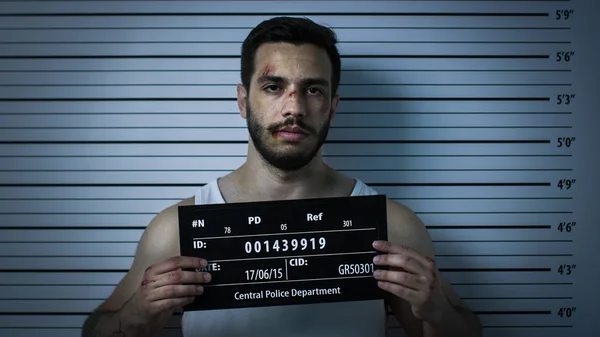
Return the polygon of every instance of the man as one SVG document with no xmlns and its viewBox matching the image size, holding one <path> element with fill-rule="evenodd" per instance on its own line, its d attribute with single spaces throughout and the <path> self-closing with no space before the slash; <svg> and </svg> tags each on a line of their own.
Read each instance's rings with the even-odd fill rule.
<svg viewBox="0 0 600 337">
<path fill-rule="evenodd" d="M 332 31 L 309 20 L 297 18 L 275 18 L 263 22 L 252 30 L 242 47 L 241 83 L 237 87 L 237 100 L 241 116 L 246 119 L 250 136 L 246 162 L 233 172 L 202 187 L 197 194 L 161 211 L 150 223 L 141 238 L 132 267 L 110 296 L 85 322 L 83 337 L 107 336 L 116 331 L 122 336 L 149 336 L 157 334 L 177 310 L 197 297 L 201 300 L 203 285 L 210 280 L 210 273 L 181 271 L 185 269 L 206 266 L 205 260 L 179 256 L 177 207 L 183 205 L 369 195 L 377 193 L 361 181 L 341 174 L 323 163 L 320 150 L 339 102 L 340 59 L 336 46 L 336 36 Z M 387 200 L 389 242 L 373 242 L 374 248 L 382 253 L 376 264 L 389 266 L 391 270 L 372 275 L 389 295 L 386 303 L 409 336 L 450 336 L 473 337 L 482 335 L 478 318 L 465 306 L 436 268 L 432 243 L 424 226 L 411 210 L 395 202 Z M 382 301 L 352 302 L 188 312 L 183 314 L 182 327 L 184 337 L 259 336 L 311 336 L 384 337 L 386 309 Z"/>
</svg>

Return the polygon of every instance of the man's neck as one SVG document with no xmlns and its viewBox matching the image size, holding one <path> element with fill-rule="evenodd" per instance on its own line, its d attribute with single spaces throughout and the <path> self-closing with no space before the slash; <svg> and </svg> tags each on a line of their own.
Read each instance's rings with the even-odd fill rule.
<svg viewBox="0 0 600 337">
<path fill-rule="evenodd" d="M 238 184 L 243 185 L 245 190 L 249 190 L 262 199 L 270 200 L 306 198 L 321 196 L 325 190 L 330 189 L 335 185 L 335 176 L 333 171 L 317 156 L 307 165 L 295 171 L 285 171 L 274 167 L 265 162 L 261 159 L 255 160 L 248 160 L 239 170 L 239 179 Z"/>
<path fill-rule="evenodd" d="M 227 202 L 261 201 L 315 198 L 346 195 L 351 192 L 353 185 L 352 180 L 344 177 L 324 163 L 318 154 L 307 166 L 295 171 L 283 171 L 272 166 L 256 155 L 250 154 L 244 164 L 231 174 L 221 179 L 221 186 L 222 192 Z"/>
</svg>

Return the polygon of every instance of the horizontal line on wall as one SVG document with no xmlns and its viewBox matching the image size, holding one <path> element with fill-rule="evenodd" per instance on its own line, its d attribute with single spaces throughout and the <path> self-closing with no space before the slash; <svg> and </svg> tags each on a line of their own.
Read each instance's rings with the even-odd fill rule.
<svg viewBox="0 0 600 337">
<path fill-rule="evenodd" d="M 568 240 L 560 239 L 549 240 L 545 239 L 541 239 L 539 240 L 433 240 L 432 242 L 444 243 L 457 242 L 464 242 L 462 243 L 471 242 L 494 242 L 517 243 L 525 243 L 538 242 L 542 242 L 546 243 L 551 242 L 572 243 L 574 241 L 571 239 L 566 239 Z"/>
<path fill-rule="evenodd" d="M 509 212 L 505 211 L 503 212 L 416 212 L 414 213 L 418 215 L 425 214 L 443 214 L 447 215 L 454 214 L 496 214 L 494 215 L 501 214 L 572 214 L 575 212 L 571 211 L 533 211 L 529 212 L 525 211 L 515 212 Z"/>
<path fill-rule="evenodd" d="M 185 97 L 160 98 L 152 97 L 104 98 L 37 98 L 33 97 L 29 98 L 8 98 L 2 97 L 0 102 L 76 102 L 89 101 L 93 102 L 110 101 L 185 101 L 193 102 L 198 101 L 237 101 L 236 97 L 207 97 L 203 98 Z M 346 97 L 344 101 L 504 101 L 550 101 L 550 97 Z"/>
<path fill-rule="evenodd" d="M 241 55 L 199 55 L 195 54 L 187 55 L 176 54 L 168 55 L 163 55 L 0 55 L 0 59 L 171 59 L 175 58 L 196 59 L 209 59 L 213 58 L 220 59 L 239 59 Z M 465 54 L 442 54 L 438 55 L 418 54 L 392 54 L 376 54 L 372 55 L 340 55 L 341 59 L 348 58 L 361 58 L 370 59 L 387 58 L 413 58 L 417 59 L 421 58 L 430 59 L 443 59 L 447 58 L 452 59 L 549 59 L 550 55 L 546 54 L 536 55 L 503 55 L 473 54 L 469 55 Z"/>
<path fill-rule="evenodd" d="M 432 240 L 433 243 L 509 243 L 533 243 L 537 242 L 542 243 L 548 243 L 552 242 L 559 243 L 573 243 L 573 240 L 547 240 L 541 239 L 539 240 Z M 54 240 L 48 241 L 43 240 L 21 241 L 8 241 L 0 240 L 0 242 L 9 243 L 88 243 L 92 244 L 107 243 L 137 243 L 137 240 L 129 241 L 80 241 L 76 240 L 64 241 L 58 241 Z M 513 255 L 505 254 L 479 255 L 475 254 L 468 254 L 464 255 L 437 255 L 440 256 L 564 256 L 564 254 L 517 254 Z M 42 257 L 47 255 L 35 256 L 37 255 L 0 255 L 0 256 L 11 257 L 24 257 L 29 256 Z M 98 257 L 109 256 L 107 255 L 80 255 L 83 256 L 90 257 L 94 256 Z M 130 255 L 109 255 L 115 257 L 133 257 Z M 57 257 L 68 257 L 74 255 L 51 255 Z M 23 230 L 25 228 L 22 227 L 19 229 Z M 1 231 L 4 228 L 0 228 Z"/>
<path fill-rule="evenodd" d="M 495 328 L 493 329 L 499 328 L 503 328 L 501 329 L 508 328 L 512 329 L 531 328 L 559 328 L 572 328 L 575 326 L 573 325 L 555 325 L 535 326 L 525 326 L 515 325 L 516 326 L 507 325 L 505 326 L 482 326 L 482 328 L 487 329 L 485 328 L 490 329 Z"/>
<path fill-rule="evenodd" d="M 147 72 L 151 73 L 178 72 L 192 73 L 197 72 L 227 72 L 236 71 L 238 70 L 224 69 L 177 69 L 167 70 L 145 69 L 132 70 L 128 69 L 111 70 L 101 69 L 90 69 L 86 70 L 0 70 L 0 73 L 84 73 L 92 73 L 96 72 L 101 73 L 113 72 L 118 73 L 126 73 Z M 572 69 L 455 69 L 457 70 L 451 69 L 342 69 L 342 72 L 407 72 L 572 72 Z M 345 83 L 339 83 L 343 85 Z"/>
<path fill-rule="evenodd" d="M 152 129 L 156 130 L 165 129 L 207 129 L 211 130 L 220 129 L 247 129 L 247 126 L 171 126 L 167 127 L 157 126 L 131 127 L 119 127 L 115 126 L 111 127 L 88 127 L 84 126 L 68 127 L 46 127 L 42 126 L 30 127 L 22 127 L 17 126 L 13 127 L 0 127 L 0 130 L 119 130 Z M 530 126 L 342 126 L 331 126 L 329 130 L 340 129 L 559 129 L 572 128 L 572 126 L 535 126 Z"/>
<path fill-rule="evenodd" d="M 246 158 L 246 155 L 5 155 L 0 155 L 0 158 Z M 454 157 L 484 158 L 491 157 L 499 157 L 508 158 L 512 157 L 517 158 L 529 157 L 533 158 L 542 157 L 550 158 L 567 157 L 571 157 L 574 155 L 536 155 L 532 154 L 528 155 L 463 155 L 459 154 L 455 155 L 396 155 L 392 154 L 370 155 L 356 154 L 354 155 L 323 155 L 323 158 L 392 158 L 403 157 L 410 158 L 417 157 L 421 158 Z"/>
<path fill-rule="evenodd" d="M 82 45 L 105 44 L 125 44 L 129 45 L 142 44 L 187 44 L 191 45 L 206 44 L 224 44 L 237 43 L 242 44 L 243 40 L 237 41 L 180 41 L 169 40 L 167 41 L 83 41 L 41 41 L 19 42 L 2 42 L 3 44 L 10 45 L 44 45 L 61 44 Z M 379 41 L 373 40 L 367 41 L 363 40 L 349 41 L 340 40 L 339 43 L 348 44 L 387 44 L 391 45 L 400 44 L 571 44 L 571 41 L 450 41 L 446 40 L 440 41 L 431 40 L 429 41 Z"/>
<path fill-rule="evenodd" d="M 50 327 L 35 326 L 37 327 L 25 326 L 20 327 L 18 326 L 13 326 L 9 327 L 0 327 L 0 331 L 9 329 L 12 330 L 34 330 L 32 331 L 39 330 L 81 330 L 83 327 L 63 327 L 65 326 L 58 327 L 54 326 Z M 165 326 L 161 329 L 166 330 L 179 330 L 182 328 L 179 326 Z M 111 336 L 118 336 L 119 331 L 118 330 L 112 333 Z M 89 299 L 92 300 L 98 300 L 96 299 Z M 4 314 L 0 313 L 0 316 Z M 99 334 L 95 336 L 100 336 Z M 26 316 L 30 314 L 26 314 Z M 101 299 L 104 300 L 105 298 Z M 107 0 L 102 0 L 105 1 Z"/>
<path fill-rule="evenodd" d="M 431 197 L 427 198 L 389 198 L 395 200 L 573 200 L 573 197 L 452 197 L 444 198 Z M 137 200 L 130 198 L 116 199 L 119 200 Z M 5 200 L 19 200 L 17 199 L 11 198 Z M 47 199 L 50 200 L 57 200 L 55 199 Z M 83 200 L 81 199 L 73 199 L 76 200 Z M 179 199 L 171 199 L 174 200 L 181 200 Z M 93 200 L 99 200 L 94 198 Z M 505 226 L 501 227 L 505 229 Z M 157 199 L 160 200 L 165 200 L 163 199 Z"/>
<path fill-rule="evenodd" d="M 437 254 L 434 256 L 441 257 L 572 257 L 574 254 Z M 495 242 L 494 240 L 489 242 Z M 531 242 L 536 242 L 535 240 Z"/>
<path fill-rule="evenodd" d="M 51 88 L 70 87 L 218 87 L 235 86 L 237 83 L 223 84 L 159 84 L 161 83 L 150 84 L 144 83 L 146 84 L 19 84 L 6 84 L 0 85 L 0 87 L 10 88 L 11 87 L 20 88 L 25 87 L 47 87 Z M 573 86 L 569 83 L 515 83 L 510 84 L 494 83 L 478 83 L 456 84 L 402 84 L 380 83 L 371 83 L 367 84 L 361 83 L 342 83 L 341 86 L 385 86 L 396 87 L 417 86 L 415 87 L 424 86 L 453 87 L 484 86 L 510 87 L 527 86 Z"/>
<path fill-rule="evenodd" d="M 552 329 L 561 328 L 573 328 L 575 325 L 558 325 L 536 326 L 511 325 L 501 326 L 493 326 L 481 325 L 482 329 L 486 330 L 487 329 L 508 328 L 513 329 L 523 329 L 554 328 Z M 4 329 L 19 330 L 17 329 L 30 330 L 81 330 L 81 327 L 34 327 L 25 326 L 21 327 L 11 327 L 9 328 L 0 327 L 0 330 Z M 167 330 L 180 330 L 182 326 L 166 326 L 162 329 Z M 390 330 L 397 329 L 403 329 L 399 326 L 387 326 L 386 329 Z M 393 314 L 388 312 L 387 315 L 394 319 Z M 49 314 L 41 313 L 36 313 L 36 315 L 40 315 L 44 316 Z M 33 315 L 30 313 L 22 313 L 23 316 Z M 0 313 L 0 315 L 9 315 L 13 316 L 12 312 L 8 314 Z M 479 314 L 482 312 L 475 311 L 474 314 Z M 58 313 L 59 316 L 64 314 Z M 52 314 L 55 316 L 57 314 Z"/>
<path fill-rule="evenodd" d="M 574 169 L 362 169 L 340 168 L 338 166 L 337 171 L 352 172 L 572 172 Z M 11 170 L 5 169 L 0 169 L 0 172 L 218 172 L 230 170 L 232 168 L 224 168 L 220 169 L 191 169 L 187 170 L 177 169 L 153 169 L 155 170 L 147 169 L 65 169 L 15 169 Z"/>
<path fill-rule="evenodd" d="M 70 116 L 74 115 L 83 116 L 90 116 L 94 115 L 105 116 L 130 115 L 212 115 L 216 114 L 221 115 L 239 115 L 239 112 L 169 112 L 166 111 L 162 112 L 88 112 L 69 112 L 51 112 L 47 113 L 39 112 L 0 112 L 0 116 L 5 115 L 19 116 L 22 115 L 57 116 Z M 530 115 L 570 115 L 573 113 L 569 111 L 545 112 L 537 112 L 533 111 L 527 112 L 511 111 L 469 112 L 383 112 L 352 112 L 336 111 L 337 115 L 384 115 L 420 115 L 424 116 L 445 115 L 517 115 L 521 116 Z"/>
<path fill-rule="evenodd" d="M 478 314 L 495 315 L 542 315 L 547 314 L 547 315 L 551 314 L 551 310 L 545 311 L 518 311 L 514 310 L 516 311 L 479 311 Z"/>
<path fill-rule="evenodd" d="M 435 226 L 425 226 L 429 229 L 488 229 L 550 229 L 553 228 L 549 225 L 461 225 Z M 45 227 L 40 227 L 40 229 L 47 228 Z M 18 227 L 21 228 L 23 227 Z"/>
<path fill-rule="evenodd" d="M 499 254 L 436 254 L 435 257 L 572 257 L 574 254 Z M 65 255 L 45 254 L 43 255 L 0 255 L 0 258 L 46 258 L 50 257 L 53 258 L 71 258 L 75 257 L 92 258 L 132 258 L 135 256 L 127 255 Z M 0 241 L 1 243 L 22 244 L 28 243 L 35 244 L 41 243 L 45 244 L 49 243 L 54 244 L 59 244 L 82 243 L 91 244 L 112 243 L 121 244 L 132 243 L 136 244 L 139 242 L 125 242 L 121 241 L 115 242 L 106 242 L 88 241 L 80 242 L 64 241 L 58 242 L 38 241 L 16 242 L 11 241 L 7 242 Z"/>
<path fill-rule="evenodd" d="M 531 2 L 569 2 L 573 0 L 525 0 Z M 484 2 L 488 1 L 493 2 L 498 0 L 452 0 L 455 2 Z M 97 0 L 61 0 L 61 2 L 97 2 Z M 164 0 L 126 0 L 132 2 L 148 2 L 157 1 L 159 2 Z M 360 2 L 365 0 L 329 0 L 333 2 L 337 1 L 342 2 L 350 2 L 355 1 Z M 504 2 L 523 2 L 523 0 L 501 0 Z M 393 0 L 399 2 L 414 2 L 414 0 Z M 103 0 L 106 2 L 120 2 L 124 0 Z M 418 0 L 426 2 L 427 1 L 437 2 L 440 0 Z M 0 0 L 0 2 L 12 2 L 15 0 Z M 179 0 L 182 1 L 188 1 L 192 2 L 198 0 Z M 22 0 L 25 1 L 30 1 L 34 2 L 40 0 Z M 271 1 L 275 2 L 280 0 L 262 0 L 265 1 Z"/>
<path fill-rule="evenodd" d="M 135 187 L 139 186 L 144 187 L 200 187 L 206 184 L 200 183 L 196 184 L 192 183 L 107 183 L 30 183 L 14 184 L 2 183 L 0 187 L 114 187 Z M 418 186 L 425 187 L 432 186 L 437 187 L 460 186 L 476 186 L 480 187 L 485 186 L 517 186 L 521 187 L 534 186 L 551 186 L 551 182 L 502 182 L 486 183 L 483 182 L 479 183 L 366 183 L 371 186 L 387 187 L 398 186 Z"/>
<path fill-rule="evenodd" d="M 146 201 L 150 200 L 171 201 L 179 201 L 183 198 L 162 198 L 156 197 L 138 198 L 140 197 L 128 198 L 125 197 L 121 198 L 117 197 L 83 198 L 85 197 L 77 198 L 6 198 L 0 197 L 0 200 L 25 201 L 117 201 L 121 200 L 132 201 Z M 392 200 L 573 200 L 573 197 L 452 197 L 442 198 L 432 197 L 430 198 L 388 198 Z M 502 226 L 501 228 L 506 228 L 506 226 Z"/>
<path fill-rule="evenodd" d="M 228 30 L 232 30 L 236 29 L 245 31 L 255 28 L 250 26 L 239 26 L 231 27 L 221 26 L 217 27 L 195 26 L 173 26 L 167 27 L 145 26 L 137 26 L 133 27 L 127 26 L 106 26 L 90 27 L 76 26 L 70 27 L 40 26 L 34 27 L 22 27 L 18 28 L 10 27 L 0 27 L 0 30 L 14 31 L 49 30 L 113 30 L 213 30 L 217 29 Z M 447 30 L 451 29 L 460 30 L 571 30 L 571 27 L 502 27 L 480 26 L 456 26 L 438 27 L 416 26 L 385 26 L 381 27 L 359 26 L 330 26 L 333 30 L 350 29 L 361 30 L 359 29 L 370 30 Z"/>
<path fill-rule="evenodd" d="M 69 316 L 88 315 L 92 312 L 0 312 L 0 316 Z M 474 314 L 504 315 L 530 315 L 551 314 L 551 311 L 473 311 Z M 563 325 L 561 326 L 516 326 L 513 328 L 524 328 L 531 327 L 529 328 L 554 327 L 572 327 L 572 325 Z M 508 326 L 492 326 L 495 328 L 504 328 Z M 180 316 L 180 313 L 173 313 L 173 316 Z M 34 328 L 28 327 L 26 329 L 32 329 Z M 81 329 L 79 327 L 72 329 Z"/>
<path fill-rule="evenodd" d="M 473 285 L 485 285 L 483 286 L 492 285 L 507 285 L 511 286 L 522 285 L 536 285 L 540 286 L 549 285 L 572 285 L 575 283 L 571 282 L 529 282 L 523 283 L 525 282 L 510 283 L 512 282 L 504 283 L 481 283 L 475 282 L 471 283 L 458 282 L 450 284 L 454 285 L 468 286 Z"/>
<path fill-rule="evenodd" d="M 0 231 L 5 230 L 137 230 L 143 230 L 148 226 L 82 226 L 75 225 L 71 226 L 0 226 Z M 452 225 L 446 226 L 426 226 L 426 228 L 430 230 L 441 229 L 459 229 L 463 230 L 474 229 L 551 229 L 551 225 L 507 225 L 503 226 L 493 225 L 488 226 L 484 225 L 460 226 Z"/>
<path fill-rule="evenodd" d="M 450 283 L 451 285 L 456 286 L 469 286 L 476 285 L 491 286 L 495 285 L 510 286 L 516 286 L 520 285 L 533 286 L 556 285 L 573 285 L 573 282 L 559 283 L 555 283 L 551 282 L 547 283 L 542 283 L 535 282 L 531 283 Z M 103 284 L 91 284 L 87 283 L 65 284 L 53 283 L 49 285 L 47 284 L 7 284 L 1 283 L 0 287 L 5 286 L 20 286 L 35 287 L 58 286 L 117 286 L 113 283 Z"/>
<path fill-rule="evenodd" d="M 549 144 L 551 140 L 326 140 L 324 144 Z M 176 140 L 154 141 L 150 140 L 144 141 L 135 140 L 133 141 L 123 140 L 91 141 L 67 141 L 44 140 L 40 141 L 0 141 L 0 144 L 5 144 L 16 145 L 21 144 L 25 145 L 36 144 L 54 145 L 59 144 L 248 144 L 248 140 L 192 140 L 188 141 L 182 140 Z"/>
<path fill-rule="evenodd" d="M 99 12 L 91 13 L 81 12 L 77 13 L 69 12 L 43 13 L 0 13 L 0 17 L 85 17 L 136 16 L 136 17 L 145 16 L 217 16 L 225 18 L 232 18 L 240 16 L 246 17 L 247 16 L 333 16 L 337 17 L 352 16 L 362 17 L 371 16 L 399 16 L 442 17 L 548 17 L 550 13 L 534 12 L 527 13 L 523 12 L 238 12 L 158 12 L 154 13 L 116 12 Z"/>
<path fill-rule="evenodd" d="M 2 212 L 1 215 L 50 215 L 77 215 L 81 216 L 98 215 L 156 215 L 156 212 L 29 212 L 25 213 L 19 212 Z M 488 212 L 480 211 L 482 212 L 426 212 L 415 212 L 416 215 L 422 215 L 426 214 L 430 215 L 434 214 L 441 215 L 454 215 L 459 214 L 484 215 L 521 214 L 519 215 L 528 214 L 573 214 L 573 211 L 518 211 L 512 212 L 508 211 Z"/>
<path fill-rule="evenodd" d="M 499 285 L 508 286 L 529 285 L 527 286 L 562 285 L 573 285 L 573 282 L 567 283 L 539 283 L 536 282 L 532 283 L 449 283 L 454 286 L 456 285 L 465 286 L 477 285 L 490 286 Z M 25 286 L 30 287 L 63 286 L 117 286 L 113 283 L 101 284 L 91 284 L 87 283 L 63 284 L 56 283 L 48 284 L 9 284 L 1 283 L 0 287 L 5 286 Z"/>
<path fill-rule="evenodd" d="M 19 212 L 2 212 L 1 215 L 73 215 L 145 215 L 156 215 L 156 212 L 29 212 L 25 213 Z M 572 214 L 575 212 L 569 211 L 517 211 L 513 212 L 507 211 L 489 212 L 485 212 L 482 211 L 478 212 L 414 212 L 418 215 L 427 214 L 441 214 L 445 215 L 456 214 L 527 214 Z"/>
<path fill-rule="evenodd" d="M 128 269 L 1 269 L 0 273 L 124 273 L 128 272 Z M 552 268 L 441 268 L 439 272 L 550 272 Z"/>
<path fill-rule="evenodd" d="M 547 300 L 556 299 L 571 300 L 575 298 L 571 297 L 550 297 L 546 296 L 544 297 L 463 297 L 460 299 L 469 300 L 522 300 L 526 299 L 533 300 Z M 0 300 L 21 301 L 29 301 L 33 300 L 38 301 L 69 301 L 100 300 L 104 300 L 107 298 L 95 298 L 89 297 L 84 299 L 78 298 L 21 298 L 0 298 Z M 28 328 L 26 327 L 10 327 L 13 328 Z M 39 329 L 42 327 L 37 327 L 35 328 Z"/>
<path fill-rule="evenodd" d="M 531 2 L 569 2 L 573 0 L 525 0 Z M 452 0 L 455 2 L 493 2 L 498 0 Z M 84 2 L 88 1 L 90 2 L 94 2 L 97 0 L 60 0 L 66 2 L 72 1 L 73 2 Z M 365 0 L 329 0 L 334 2 L 338 1 L 341 2 L 350 2 L 355 1 L 360 2 Z M 127 0 L 133 2 L 137 1 L 141 2 L 154 1 L 163 1 L 161 0 Z M 523 2 L 524 0 L 501 0 L 504 2 Z M 393 0 L 399 2 L 414 2 L 414 0 Z M 421 1 L 426 1 L 437 2 L 440 0 L 418 0 Z M 104 0 L 108 2 L 113 1 L 117 2 L 123 0 Z M 0 0 L 0 2 L 6 1 L 7 3 L 14 0 Z M 198 1 L 196 0 L 180 0 L 183 1 Z M 271 1 L 275 2 L 279 0 L 264 0 L 267 1 Z M 37 1 L 35 0 L 23 0 L 26 1 Z"/>
<path fill-rule="evenodd" d="M 63 255 L 47 254 L 42 255 L 0 255 L 0 258 L 132 258 L 135 256 L 129 255 L 92 255 L 94 254 L 86 255 Z M 53 243 L 57 244 L 80 243 L 93 244 L 100 243 L 112 243 L 120 244 L 135 243 L 139 242 L 125 242 L 121 241 L 115 242 L 95 242 L 91 241 L 83 242 L 73 242 L 69 241 L 65 242 L 58 242 L 36 241 L 29 242 L 9 242 L 17 244 L 32 243 Z"/>
</svg>

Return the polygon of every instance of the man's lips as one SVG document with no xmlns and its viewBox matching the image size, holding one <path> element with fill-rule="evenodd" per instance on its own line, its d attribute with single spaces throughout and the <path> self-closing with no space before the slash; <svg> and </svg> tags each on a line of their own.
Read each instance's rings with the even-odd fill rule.
<svg viewBox="0 0 600 337">
<path fill-rule="evenodd" d="M 298 127 L 285 127 L 283 128 L 278 130 L 273 133 L 273 136 L 287 141 L 296 141 L 300 140 L 308 134 L 300 128 Z"/>
<path fill-rule="evenodd" d="M 289 127 L 289 126 L 278 130 L 278 131 L 275 132 L 295 133 L 306 134 L 306 133 L 302 128 L 298 127 Z"/>
</svg>

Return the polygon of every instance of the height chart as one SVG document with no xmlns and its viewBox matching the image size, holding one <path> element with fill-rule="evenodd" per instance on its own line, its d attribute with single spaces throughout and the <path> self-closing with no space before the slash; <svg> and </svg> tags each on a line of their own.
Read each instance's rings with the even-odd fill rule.
<svg viewBox="0 0 600 337">
<path fill-rule="evenodd" d="M 323 160 L 344 174 L 361 179 L 377 191 L 411 208 L 427 226 L 435 247 L 437 266 L 483 323 L 485 337 L 556 337 L 593 335 L 598 308 L 598 218 L 598 131 L 598 22 L 598 0 L 499 1 L 82 1 L 0 1 L 0 336 L 76 337 L 87 315 L 108 297 L 130 268 L 141 234 L 158 212 L 192 195 L 203 185 L 234 170 L 245 161 L 248 133 L 236 103 L 236 84 L 240 82 L 240 46 L 251 29 L 261 21 L 279 15 L 304 16 L 332 28 L 338 35 L 342 61 L 341 102 L 323 149 Z M 181 336 L 179 316 L 174 316 L 162 336 Z M 404 336 L 398 323 L 390 314 L 387 323 L 390 336 Z"/>
</svg>

